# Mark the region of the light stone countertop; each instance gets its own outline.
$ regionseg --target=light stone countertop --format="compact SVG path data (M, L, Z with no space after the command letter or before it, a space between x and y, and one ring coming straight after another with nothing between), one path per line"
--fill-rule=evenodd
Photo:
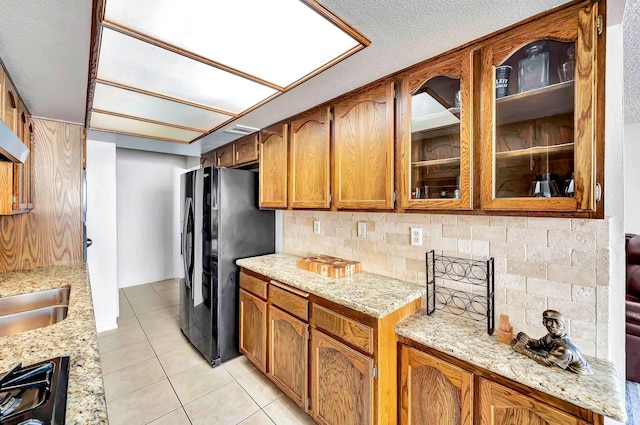
M326 299L376 318L381 318L395 311L409 303L423 296L426 292L425 285L416 284L366 272L360 272L340 278L329 278L316 273L303 270L296 267L296 261L301 257L285 254L271 254L262 256L240 259L236 261L237 265L248 269L293 287Z
M108 424L101 365L99 354L88 271L83 263L78 265L49 267L27 271L11 272L0 274L0 297L23 294L66 286L71 286L68 314L64 320L53 325L0 338L0 374L7 371L18 362L22 362L25 366L52 358L66 355L70 356L70 373L67 396L66 425L93 425Z
M585 356L594 370L594 375L579 375L554 367L546 367L512 350L509 345L498 343L496 337L487 334L486 323L475 322L437 310L431 316L427 316L424 307L398 324L395 329L397 334L509 379L520 383L565 401L622 422L626 422L626 415L624 398L620 391L617 373L614 365L608 361ZM542 330L540 335L531 335L532 339L544 336Z

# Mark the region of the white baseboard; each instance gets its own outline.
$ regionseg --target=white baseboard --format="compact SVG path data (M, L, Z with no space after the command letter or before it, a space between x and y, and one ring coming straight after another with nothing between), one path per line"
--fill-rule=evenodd
M98 324L96 324L97 333L99 333L115 329L119 328L118 327L117 322L114 322L109 324L98 326Z

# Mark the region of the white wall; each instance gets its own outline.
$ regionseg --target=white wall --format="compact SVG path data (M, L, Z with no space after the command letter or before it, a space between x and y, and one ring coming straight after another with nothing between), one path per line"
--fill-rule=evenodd
M120 288L127 287L181 276L180 251L179 175L198 163L197 159L182 156L117 148L117 192L118 276Z
M630 233L640 234L640 123L634 123L625 125L624 132L624 189L626 195L624 205L624 232Z
M609 288L599 287L598 291L609 290L609 303L608 307L609 315L607 324L609 335L609 358L616 366L619 374L621 389L624 395L625 359L625 285L624 220L625 200L624 167L625 145L624 141L623 72L623 35L622 24L607 27L606 88L605 166L605 215L609 221ZM605 423L617 423L607 418Z
M93 245L87 249L87 260L89 269L96 326L98 332L109 330L117 327L116 319L119 313L118 298L117 249L116 196L116 148L114 144L87 140L87 216L86 220L87 232L87 237L93 241Z

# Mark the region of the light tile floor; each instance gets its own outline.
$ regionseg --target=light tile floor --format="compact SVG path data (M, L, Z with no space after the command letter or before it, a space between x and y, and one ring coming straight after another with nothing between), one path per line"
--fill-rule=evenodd
M110 425L215 425L220 424L237 425L289 425L316 424L313 420L288 398L243 356L224 363L213 369L182 334L179 328L179 291L178 280L170 279L120 290L120 315L117 329L98 334Z

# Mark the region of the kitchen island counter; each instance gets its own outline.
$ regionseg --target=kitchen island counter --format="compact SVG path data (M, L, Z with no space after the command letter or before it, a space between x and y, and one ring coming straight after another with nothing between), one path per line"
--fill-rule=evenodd
M426 286L366 272L358 272L351 275L339 278L332 278L297 268L296 261L301 257L285 254L271 254L262 256L237 260L235 264L270 278L376 318L382 318L426 294Z
M7 371L19 361L25 366L52 358L66 355L70 356L70 372L67 396L66 425L93 425L108 424L101 365L100 361L88 270L84 264L79 265L47 267L28 271L11 272L0 274L0 297L24 294L67 286L71 288L67 318L53 325L8 336L0 337L0 373Z
M546 367L523 355L516 352L507 344L498 343L497 338L487 334L486 325L439 311L427 316L424 307L399 323L395 329L398 335L463 361L575 405L622 422L626 422L626 416L624 400L620 390L617 372L614 365L606 360L585 356L593 369L593 375L580 375L555 367ZM541 328L540 334L531 337L541 337L547 331Z

